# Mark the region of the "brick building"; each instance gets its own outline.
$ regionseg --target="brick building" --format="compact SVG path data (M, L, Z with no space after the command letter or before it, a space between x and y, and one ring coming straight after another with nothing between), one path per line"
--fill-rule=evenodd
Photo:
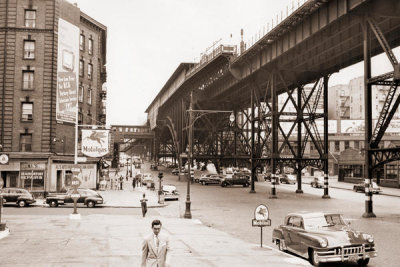
M6 186L24 187L35 192L58 191L69 184L71 176L70 171L74 156L75 134L75 118L78 118L79 124L92 125L105 125L106 69L106 47L107 27L80 11L78 7L64 0L0 0L0 136L1 154L8 155L9 161L0 165L0 174ZM94 188L98 181L98 159L90 158L82 166L85 187ZM62 84L71 91L60 91Z

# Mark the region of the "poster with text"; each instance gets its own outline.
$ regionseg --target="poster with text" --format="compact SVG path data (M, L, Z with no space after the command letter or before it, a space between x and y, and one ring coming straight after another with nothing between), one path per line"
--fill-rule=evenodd
M80 33L78 27L60 18L58 28L58 50L57 73L57 90L56 113L56 117L57 121L76 123L78 108L78 87L79 55L79 37Z

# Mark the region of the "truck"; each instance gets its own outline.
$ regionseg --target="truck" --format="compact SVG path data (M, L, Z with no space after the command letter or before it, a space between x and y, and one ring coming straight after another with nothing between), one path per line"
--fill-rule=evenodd
M100 194L93 190L89 189L84 189L78 188L77 191L78 191L79 197L77 201L77 203L82 203L88 207L90 208L95 207L95 206L100 204L104 204L104 202L103 198ZM51 207L58 207L58 205L61 205L74 202L72 196L74 193L74 189L70 188L72 189L68 189L66 193L49 193L46 198L45 203L49 205Z

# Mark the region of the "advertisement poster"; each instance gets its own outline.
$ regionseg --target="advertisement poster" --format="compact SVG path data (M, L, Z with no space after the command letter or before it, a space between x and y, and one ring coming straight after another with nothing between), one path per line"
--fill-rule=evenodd
M97 169L96 164L79 164L79 169L80 167L81 172L78 176L81 182L80 188L96 188L96 177ZM65 171L70 172L73 167L74 169L74 164L54 164L52 168L53 168L53 173L56 173L57 170L61 170ZM64 185L67 188L71 187L71 175L65 175ZM52 179L54 180L52 182L55 186L56 182L53 177Z
M365 133L365 124L364 120L341 120L341 133L357 134L361 134Z
M56 117L57 121L76 123L78 108L78 88L77 84L78 82L79 60L79 37L80 35L79 28L72 24L60 18L59 20L58 37L58 51L57 74L57 90L56 113Z
M109 130L92 130L82 129L82 146L81 150L84 155L91 157L100 157L105 155L109 153L109 144L108 140Z

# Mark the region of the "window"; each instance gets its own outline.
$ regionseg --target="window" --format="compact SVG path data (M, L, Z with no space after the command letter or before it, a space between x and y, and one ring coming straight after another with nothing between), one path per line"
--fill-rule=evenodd
M80 60L79 65L79 76L83 77L84 75L84 61L82 60Z
M85 49L85 35L81 34L80 35L80 40L79 38L80 42L80 50L84 51Z
M88 44L88 52L91 56L93 53L93 39L89 39Z
M36 26L36 10L25 10L25 27L35 28Z
M348 149L350 146L349 141L345 141L344 144L345 145L345 149Z
M92 89L90 88L88 88L87 101L88 104L92 104Z
M92 80L92 76L93 66L90 62L88 65L88 79Z
M23 78L22 89L25 90L33 90L34 88L34 71L30 71L30 70L28 71L23 71Z
M27 122L29 122L33 120L33 103L29 102L24 102L23 104L22 102L22 107L21 120Z
M92 124L92 115L89 110L89 113L87 115L87 124L90 124L88 125Z
M84 87L82 83L80 83L78 95L78 100L79 102L83 102Z
M340 151L340 142L339 141L335 141L335 151Z
M34 59L35 57L35 41L33 40L24 40L24 59Z
M359 149L359 141L354 141L354 148Z
M83 122L83 115L82 110L83 109L79 108L78 117L78 124L82 124Z
M20 151L23 152L27 152L32 151L32 134L20 134Z

